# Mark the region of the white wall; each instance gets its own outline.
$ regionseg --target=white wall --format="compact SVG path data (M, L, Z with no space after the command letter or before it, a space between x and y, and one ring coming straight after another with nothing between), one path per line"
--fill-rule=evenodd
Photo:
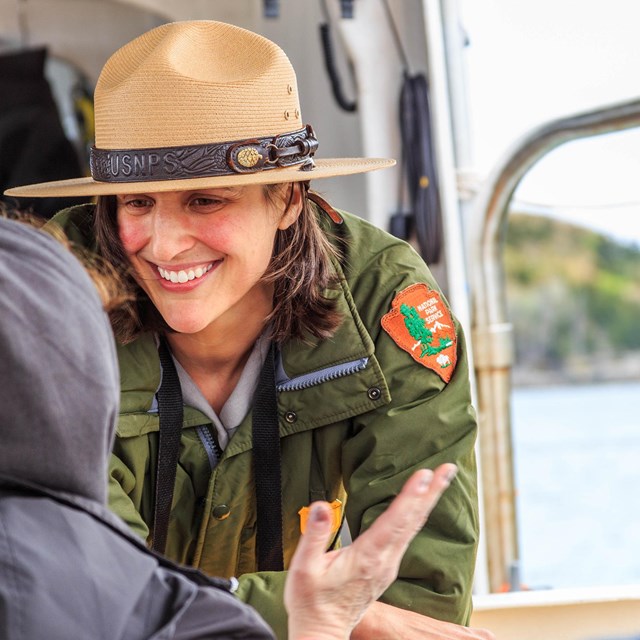
M320 0L280 0L280 19L263 18L263 0L21 0L0 0L0 46L21 41L20 21L16 7L23 7L24 43L29 46L47 45L52 54L75 64L94 81L108 56L116 49L137 35L167 20L200 19L216 19L233 23L258 32L275 41L287 52L298 74L303 119L314 126L320 142L318 157L376 155L398 157L400 151L397 106L402 78L400 62L381 8L381 0L355 0L356 20L375 18L375 31L367 38L372 24L346 25L352 32L361 30L354 55L363 54L356 66L364 73L372 73L365 47L376 53L384 85L368 82L379 94L364 97L385 109L382 121L387 126L379 126L363 140L360 113L345 113L334 101L321 54L319 24L324 20ZM385 226L385 217L396 209L399 173L397 168L367 176L361 175L326 180L313 184L338 207L350 210ZM420 0L392 0L390 4L416 70L426 67ZM332 32L346 95L354 97L356 89L344 62L346 56L340 44L341 33L337 21L337 0L326 0L336 20Z

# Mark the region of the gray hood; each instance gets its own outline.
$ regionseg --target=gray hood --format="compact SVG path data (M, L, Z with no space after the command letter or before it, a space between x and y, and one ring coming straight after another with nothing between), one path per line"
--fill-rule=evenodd
M0 219L0 475L68 494L79 495L102 503L106 502L107 466L119 405L119 375L112 332L95 287L78 260L54 239L44 233L12 220Z

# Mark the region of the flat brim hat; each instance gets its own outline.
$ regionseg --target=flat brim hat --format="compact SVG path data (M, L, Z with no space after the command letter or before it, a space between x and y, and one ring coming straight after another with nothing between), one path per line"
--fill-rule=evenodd
M396 161L384 158L314 159L318 143L312 127L302 121L295 73L289 60L280 47L260 35L229 24L203 20L168 23L141 35L114 53L106 63L97 82L94 99L95 125L95 144L90 153L91 176L10 188L5 194L19 197L88 196L167 191L303 181L360 173L392 166Z

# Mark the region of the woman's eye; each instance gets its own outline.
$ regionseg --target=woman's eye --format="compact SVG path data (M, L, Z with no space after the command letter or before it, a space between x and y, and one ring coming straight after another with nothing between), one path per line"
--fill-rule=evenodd
M204 197L197 197L190 200L190 205L195 209L201 211L211 211L219 209L225 203L221 200L216 198Z
M128 207L136 209L145 208L151 206L152 203L148 199L136 198L134 199L130 199L123 201L123 204Z
M203 197L193 198L192 203L196 206L216 206L222 203L218 199Z

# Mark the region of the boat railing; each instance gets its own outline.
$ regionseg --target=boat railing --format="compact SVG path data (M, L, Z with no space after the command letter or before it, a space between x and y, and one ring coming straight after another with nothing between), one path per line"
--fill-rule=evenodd
M479 448L483 495L483 531L486 554L489 591L495 592L509 584L513 567L518 565L518 549L510 416L511 370L514 358L513 333L507 312L505 293L505 277L502 261L502 241L505 236L510 202L519 183L534 164L556 147L578 139L609 133L640 126L640 100L632 100L553 120L533 130L520 139L496 166L474 198L468 236L471 258L471 313L472 347L480 424Z

